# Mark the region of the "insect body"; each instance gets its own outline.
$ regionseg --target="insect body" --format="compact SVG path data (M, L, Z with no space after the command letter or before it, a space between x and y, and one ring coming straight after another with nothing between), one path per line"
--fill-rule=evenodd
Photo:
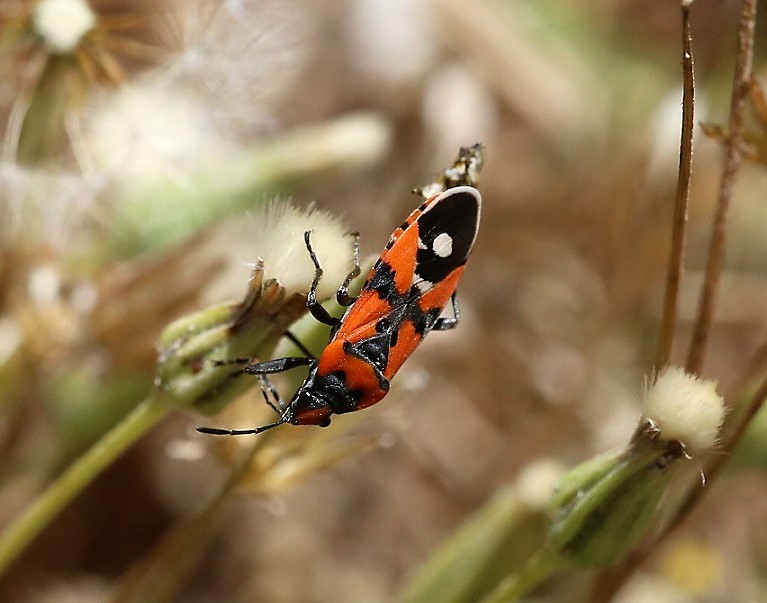
M357 245L355 241L355 268L340 286L337 297L339 303L349 307L340 319L332 317L316 300L316 289L323 272L311 245L310 232L305 233L306 246L315 265L315 276L307 298L307 306L315 319L332 326L331 338L318 359L308 356L283 358L246 365L241 372L258 375L280 372L302 365L309 366L308 376L287 406L280 404L281 419L256 429L232 430L199 427L200 432L218 435L241 435L258 433L284 423L328 426L331 415L355 411L373 405L387 394L391 379L429 331L451 329L460 321L455 291L478 232L481 204L480 193L473 187L459 186L433 196L416 209L392 234L382 254L371 270L357 298L350 297L347 290L350 283L359 273ZM453 317L439 317L448 302L452 301Z

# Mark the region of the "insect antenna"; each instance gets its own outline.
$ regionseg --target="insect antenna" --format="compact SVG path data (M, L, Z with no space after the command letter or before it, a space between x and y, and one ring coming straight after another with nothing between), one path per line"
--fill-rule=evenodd
M208 435L231 436L250 435L254 435L262 433L268 430L288 422L288 418L284 417L282 419L276 422L262 426L257 428L232 430L208 427L197 427L195 431Z
M265 375L261 375L261 392L267 404L281 416L279 421L255 428L247 429L237 429L233 430L209 427L197 427L195 431L208 435L230 436L251 435L259 434L290 421L291 415L287 410L279 395L273 387L271 383ZM274 401L270 400L267 390L274 396Z
M290 331L286 331L284 336L296 346L303 353L309 358L316 359L315 355Z
M215 360L211 361L214 366L225 366L246 365L252 362L252 358L246 358L236 358L220 360Z

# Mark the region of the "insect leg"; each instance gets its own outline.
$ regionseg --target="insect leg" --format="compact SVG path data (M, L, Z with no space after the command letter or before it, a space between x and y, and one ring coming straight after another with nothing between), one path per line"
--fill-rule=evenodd
M262 362L252 362L252 358L238 358L212 361L215 366L221 366L238 365L242 366L241 373L256 375L271 373L283 372L299 366L303 366L311 364L316 358L291 334L287 333L292 341L304 352L309 355L306 357L290 357L280 358Z
M460 322L460 313L455 291L451 297L452 306L454 317L450 318L446 317L442 317L437 319L432 329L436 331L441 330L448 330L453 328Z
M279 372L305 364L310 364L314 360L304 357L299 358L283 358L249 365L244 367L260 377L262 394L267 404L277 413L281 415L280 420L254 429L231 430L209 427L196 427L197 432L209 435L251 435L258 434L280 425L290 422L294 414L293 410L286 406L266 375L271 372Z
M302 357L285 357L246 365L241 369L241 373L253 375L263 375L269 373L277 373L286 371L299 366L307 366L314 362L314 358Z
M318 284L322 276L323 272L318 259L311 245L310 238L312 230L309 230L304 233L306 247L315 266L315 275L309 291L307 295L307 307L316 320L324 324L331 326L335 326L340 323L340 319L331 316L325 308L317 301L316 292Z
M360 275L360 264L359 241L360 236L358 231L350 234L354 237L353 250L353 256L354 264L353 268L346 277L337 292L336 298L339 305L344 306L348 306L352 304L356 301L356 297L350 296L348 293L348 288L352 281Z
M267 404L279 415L283 415L286 409L286 406L266 374L261 374L260 377L261 392Z

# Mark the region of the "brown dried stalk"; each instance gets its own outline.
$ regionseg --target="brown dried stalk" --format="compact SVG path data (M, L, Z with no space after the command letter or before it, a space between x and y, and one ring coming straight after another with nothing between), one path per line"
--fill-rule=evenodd
M689 5L682 3L683 69L683 83L682 126L680 148L679 170L673 219L672 240L667 277L662 322L655 364L656 373L668 363L671 355L677 316L677 304L680 281L683 273L683 257L688 217L688 205L692 164L692 151L694 120L694 60L692 50L692 40L690 30Z
M736 175L742 159L742 143L747 100L750 88L757 0L744 0L739 29L739 46L731 102L729 128L722 176L703 288L686 366L689 372L699 373L703 363L724 257L724 247L728 213ZM657 547L664 540L680 526L705 493L702 487L693 487L676 510L672 518L660 533L630 555L621 563L597 574L593 582L589 600L595 603L610 600ZM767 394L767 378L765 378L751 400L738 423L726 437L723 448L729 451L741 437L751 419L761 407ZM707 463L704 472L709 484L714 479L728 457L722 454L715 457ZM682 1L683 21L689 19L689 2Z
M757 0L744 0L739 31L739 45L730 107L729 132L725 146L725 156L712 232L712 236L699 305L686 364L686 371L698 374L703 366L724 260L727 222L736 176L742 160L742 148L746 111L751 82L756 10Z

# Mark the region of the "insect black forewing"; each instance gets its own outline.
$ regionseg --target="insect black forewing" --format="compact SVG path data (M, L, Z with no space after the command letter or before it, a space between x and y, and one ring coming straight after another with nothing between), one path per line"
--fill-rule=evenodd
M465 263L475 241L479 224L481 201L478 191L470 187L462 186L447 191L418 217L419 239L419 247L417 252L415 272L418 279L433 284L438 283L455 269Z

